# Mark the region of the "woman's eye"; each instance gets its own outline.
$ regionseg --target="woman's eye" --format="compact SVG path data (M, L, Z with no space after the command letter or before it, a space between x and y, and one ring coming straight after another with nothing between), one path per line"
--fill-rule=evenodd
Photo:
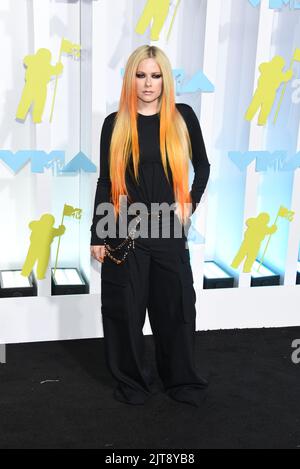
M139 78L145 78L145 76L146 75L140 74L135 75ZM159 78L162 76L160 75L153 75L152 78Z

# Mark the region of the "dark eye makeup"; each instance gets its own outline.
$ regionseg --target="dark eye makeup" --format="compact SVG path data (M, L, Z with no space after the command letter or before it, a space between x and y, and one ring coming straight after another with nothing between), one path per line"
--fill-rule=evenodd
M145 74L143 73L138 73L137 72L136 77L140 78L144 78L145 76ZM159 74L153 74L152 77L155 78L159 78L163 75Z

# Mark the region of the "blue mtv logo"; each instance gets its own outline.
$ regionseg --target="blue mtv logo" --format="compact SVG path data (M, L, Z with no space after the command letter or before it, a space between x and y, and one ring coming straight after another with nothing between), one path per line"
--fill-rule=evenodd
M285 6L289 6L291 10L292 9L300 9L300 0L269 0L269 8L272 9L281 9ZM257 7L261 2L261 0L248 0L253 7Z
M259 5L261 1L262 0L248 0L251 4L251 5L255 7Z
M82 152L80 152L65 166L65 151L54 150L49 153L44 151L32 150L22 150L15 153L9 150L0 150L0 160L10 169L16 174L27 164L31 163L31 173L44 173L45 169L57 167L57 172L61 174L66 173L77 173L83 171L83 172L92 173L97 171L96 165Z

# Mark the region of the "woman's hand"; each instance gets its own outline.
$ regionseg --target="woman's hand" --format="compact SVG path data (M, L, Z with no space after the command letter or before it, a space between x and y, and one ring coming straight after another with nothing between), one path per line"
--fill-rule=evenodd
M105 251L105 247L104 245L100 245L98 246L90 246L90 248L91 256L95 258L98 261L102 263L104 262L104 258L106 254Z

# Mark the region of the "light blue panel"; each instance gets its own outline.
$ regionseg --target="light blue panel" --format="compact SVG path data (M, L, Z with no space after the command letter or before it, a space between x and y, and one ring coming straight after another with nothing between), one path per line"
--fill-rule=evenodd
M269 227L273 224L276 218L280 206L282 205L290 209L291 203L291 190L293 183L293 172L267 172L261 176L259 191L259 212L255 216L260 212L267 212L270 216ZM277 232L271 236L271 239L264 259L264 263L275 272L284 273L288 242L289 224L292 223L283 218L279 217L276 224L278 228ZM258 258L260 260L266 245L268 237L262 243Z
M218 61L217 78L215 85L216 102L215 127L218 131L214 133L214 152L212 156L208 155L211 162L211 174L208 195L207 228L206 239L206 260L214 260L231 275L238 276L238 271L229 267L237 252L243 239L245 229L244 224L245 189L247 167L253 155L247 153L249 146L249 123L244 120L244 113L253 90L253 79L256 56L256 47L259 19L259 9L245 8L244 2L236 2L232 7L230 21L221 28L219 42L219 47L225 47L224 53L220 53ZM246 159L241 162L241 154Z
M55 227L59 226L61 222L64 205L65 203L76 208L80 208L79 197L79 185L80 173L70 173L58 173L53 179L53 188L52 213L55 217ZM61 239L58 262L58 267L79 267L79 255L78 251L79 247L79 227L82 221L71 217L65 217L63 223L67 229ZM54 267L58 238L53 244L51 255L52 267Z
M276 123L273 125L273 120L281 94L282 84L277 92L277 96L267 123L267 130L266 149L271 152L283 150L287 152L288 157L295 155L297 148L297 141L300 113L300 105L292 103L293 88L288 81ZM282 205L292 210L291 204L294 170L276 171L269 169L261 174L259 189L259 197L258 212L269 212L271 217L270 224L274 222L280 206ZM274 55L280 55L285 59L286 65L284 71L288 69L295 49L299 46L300 11L282 10L278 18L277 30L273 37L274 47ZM284 274L287 251L289 227L291 222L280 217L277 222L278 230L271 238L266 254L265 259L267 266L280 273ZM294 76L299 77L300 73L300 65L297 61L293 66ZM264 241L259 254L259 259L263 252L266 242Z
M218 204L215 208L216 222L216 232L218 235L216 239L215 252L214 258L219 265L228 270L229 267L241 243L241 235L243 232L243 217L245 201L245 193L246 171L240 171L226 156L225 152L220 165L220 176L211 189L213 196L217 197Z

